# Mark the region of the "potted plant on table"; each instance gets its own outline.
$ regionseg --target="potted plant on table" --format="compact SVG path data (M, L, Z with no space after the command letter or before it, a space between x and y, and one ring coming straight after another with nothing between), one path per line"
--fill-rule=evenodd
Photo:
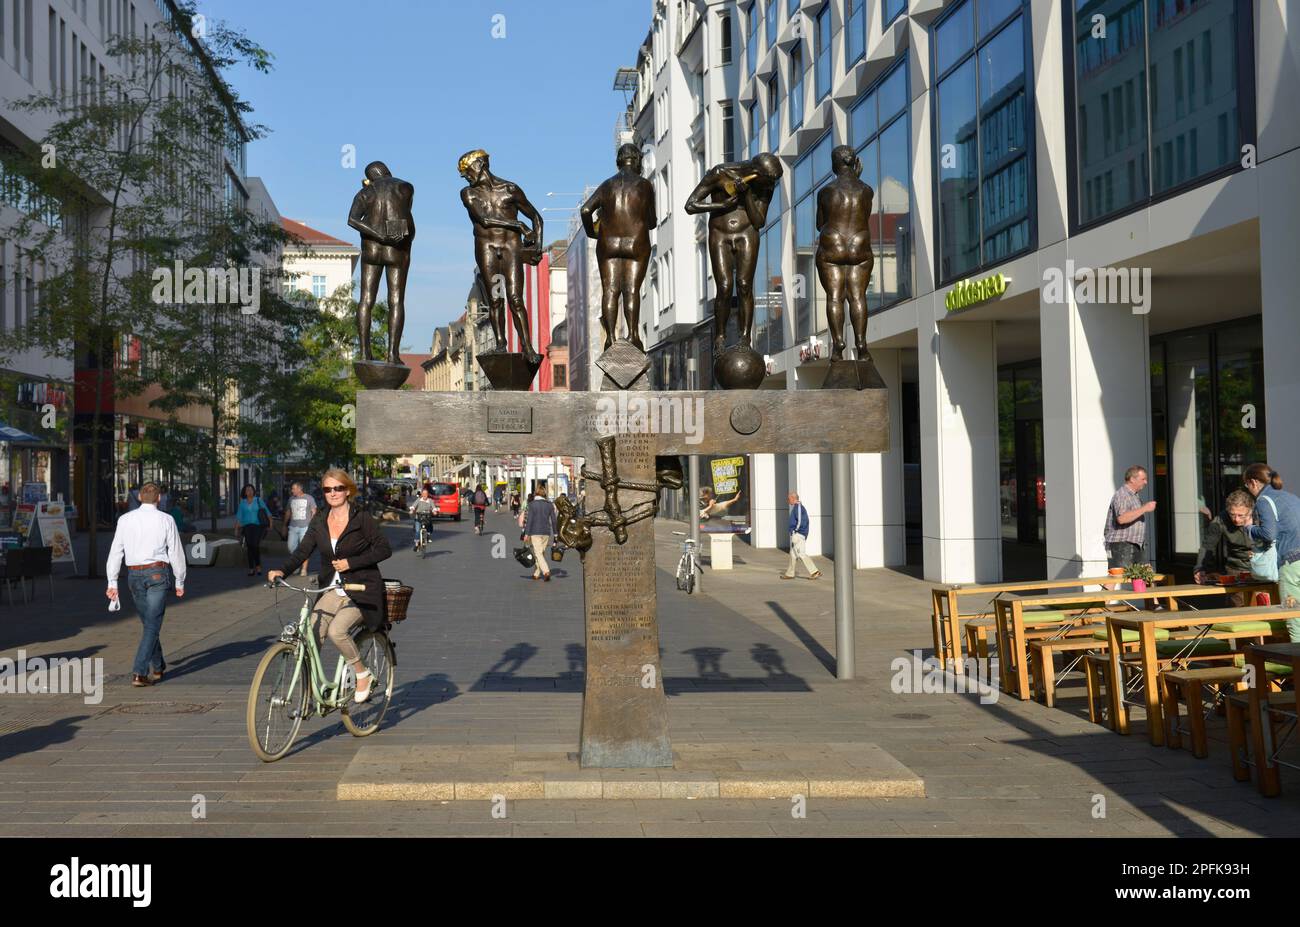
M1123 579L1130 581L1134 592L1144 592L1150 584L1154 583L1155 574L1151 565L1147 563L1135 563L1124 568Z

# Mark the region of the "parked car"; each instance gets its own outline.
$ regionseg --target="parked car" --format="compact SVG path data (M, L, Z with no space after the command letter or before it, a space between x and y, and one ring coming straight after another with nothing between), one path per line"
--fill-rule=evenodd
M459 485L455 483L441 482L431 482L425 484L429 490L436 507L435 517L449 517L456 521L461 521L462 499Z

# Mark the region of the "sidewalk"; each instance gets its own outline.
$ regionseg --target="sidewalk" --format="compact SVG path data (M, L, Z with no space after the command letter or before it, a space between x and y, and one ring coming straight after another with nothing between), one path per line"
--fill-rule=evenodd
M1003 698L984 706L974 694L894 693L892 660L930 644L928 585L893 570L859 571L855 576L857 681L834 679L833 563L819 557L821 580L780 581L786 554L738 545L735 571L704 574L704 596L677 592L672 576L680 551L672 522L657 525L662 660L674 745L731 753L738 768L764 768L781 750L874 744L924 779L926 798L808 800L806 817L794 818L790 799L510 800L506 819L492 817L493 802L337 801L338 786L351 763L390 748L474 757L482 747L520 751L578 744L584 659L579 563L567 556L550 584L534 583L508 553L519 537L507 514L488 513L485 535L475 536L469 523L438 522L432 552L422 560L411 553L405 527L387 529L396 552L383 571L416 587L409 620L395 630L398 685L382 730L372 738L353 739L334 716L308 720L291 755L275 764L260 764L248 749L244 718L247 687L258 659L287 617L242 569L194 570L185 600L170 600L163 639L171 671L162 686L133 690L127 677L140 626L133 610L107 614L100 580L63 580L54 602L0 609L0 654L101 656L109 678L99 705L64 695L0 695L0 835L429 834L554 835L979 835L1288 834L1300 831L1300 783L1284 774L1284 797L1262 800L1252 784L1233 782L1222 744L1212 743L1209 759L1149 745L1140 732L1125 738L1086 722L1080 699L1065 690L1062 710ZM195 818L196 796L203 796L203 817Z

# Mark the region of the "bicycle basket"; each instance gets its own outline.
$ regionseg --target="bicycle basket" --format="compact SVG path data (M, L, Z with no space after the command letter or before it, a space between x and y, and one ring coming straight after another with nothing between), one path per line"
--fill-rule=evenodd
M388 620L392 622L399 622L406 619L408 606L413 592L413 587L407 586L396 580L385 580L385 586Z

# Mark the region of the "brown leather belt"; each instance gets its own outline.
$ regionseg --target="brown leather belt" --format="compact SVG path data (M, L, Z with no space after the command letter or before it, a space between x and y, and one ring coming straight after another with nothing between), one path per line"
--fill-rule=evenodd
M167 562L159 561L154 561L156 562L138 565L128 565L126 569L133 570L147 570L170 566Z

